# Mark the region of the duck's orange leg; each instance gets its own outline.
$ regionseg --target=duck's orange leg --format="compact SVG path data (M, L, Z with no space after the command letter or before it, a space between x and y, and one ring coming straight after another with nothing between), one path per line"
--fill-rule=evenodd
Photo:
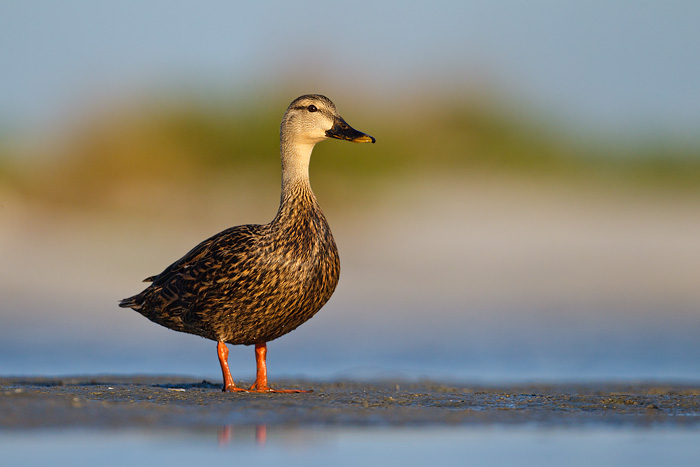
M223 388L223 392L245 391L245 389L240 388L236 387L232 378L229 367L228 362L228 356L229 352L227 346L222 342L217 342L217 351L220 364L223 376L224 385Z
M266 362L267 347L265 343L255 344L256 364L257 369L256 374L256 382L251 386L250 391L259 392L286 393L309 393L313 391L309 390L305 390L289 389L291 390L274 389L270 388L268 384Z

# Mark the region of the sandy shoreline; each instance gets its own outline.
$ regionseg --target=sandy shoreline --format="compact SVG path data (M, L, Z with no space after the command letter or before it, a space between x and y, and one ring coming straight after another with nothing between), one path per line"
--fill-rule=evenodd
M590 426L643 426L700 427L700 386L694 385L649 383L621 384L546 384L470 387L428 382L387 381L374 383L293 381L279 381L279 387L313 389L311 394L223 394L218 383L182 377L128 376L85 376L61 378L0 378L0 429L69 428L109 429L120 428L214 428L226 426L372 426L376 427L514 425L526 424L543 427Z

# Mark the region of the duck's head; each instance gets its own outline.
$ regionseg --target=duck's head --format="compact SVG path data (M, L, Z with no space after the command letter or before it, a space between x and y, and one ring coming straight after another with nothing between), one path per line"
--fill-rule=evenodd
M303 144L314 144L328 138L333 138L361 143L368 142L375 143L375 138L354 129L344 121L337 111L335 106L331 100L324 96L315 94L308 94L295 99L288 108L283 118L281 127L282 139L286 137Z

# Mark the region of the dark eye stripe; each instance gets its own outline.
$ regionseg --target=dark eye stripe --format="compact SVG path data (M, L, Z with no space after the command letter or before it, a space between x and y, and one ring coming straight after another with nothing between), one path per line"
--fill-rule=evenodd
M314 105L312 104L310 105L303 105L295 106L294 109L297 110L306 110L311 112L315 112L320 110ZM315 110L311 110L310 107L314 109Z

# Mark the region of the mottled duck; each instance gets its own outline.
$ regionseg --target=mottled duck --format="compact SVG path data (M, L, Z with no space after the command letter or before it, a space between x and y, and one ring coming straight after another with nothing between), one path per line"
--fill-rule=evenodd
M310 186L308 170L312 151L316 143L329 138L360 142L375 142L374 138L352 128L339 115L334 104L323 95L304 95L293 101L284 114L280 129L282 173L282 186L280 207L274 219L267 225L242 225L227 229L202 242L159 274L146 279L151 285L139 294L122 300L119 306L133 309L152 321L174 330L197 335L216 341L219 360L223 376L223 391L286 392L302 392L306 391L273 389L268 386L266 363L267 343L293 330L316 314L334 292L339 278L339 257L331 231ZM255 383L248 389L239 388L234 383L229 369L227 344L255 345L257 371Z

